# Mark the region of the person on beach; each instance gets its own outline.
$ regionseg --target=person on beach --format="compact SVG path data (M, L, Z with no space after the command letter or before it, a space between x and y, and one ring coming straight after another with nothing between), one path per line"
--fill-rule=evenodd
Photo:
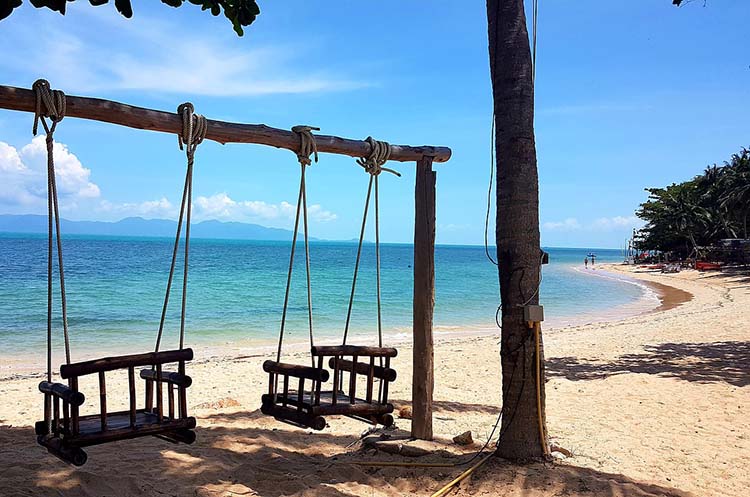
M585 257L584 262L585 268L588 268L588 257Z

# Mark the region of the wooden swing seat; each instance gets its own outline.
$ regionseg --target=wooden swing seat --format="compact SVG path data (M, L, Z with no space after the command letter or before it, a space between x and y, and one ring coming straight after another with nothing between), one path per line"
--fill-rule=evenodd
M86 463L87 456L82 447L147 436L154 436L176 443L180 442L189 444L195 442L196 419L187 415L186 391L193 381L185 373L185 362L193 359L193 349L182 349L169 351L110 357L65 365L60 368L61 377L68 380L68 385L43 381L39 385L39 389L45 396L45 419L35 424L38 443L47 448L50 453L69 463L80 466ZM128 369L128 376L130 408L125 411L107 413L105 372L118 369ZM99 389L100 409L98 414L79 416L79 408L85 401L84 394L78 390L78 377L96 373L99 377ZM139 377L145 380L145 408L136 408L135 367L151 366L140 371ZM178 363L177 372L163 371L161 366L166 363ZM163 395L163 383L167 386L166 413Z
M262 396L262 412L283 421L321 431L326 426L325 415L343 415L375 424L392 425L394 406L387 401L389 384L396 380L397 374L390 366L390 359L397 356L396 348L371 347L346 345L342 346L312 346L312 356L317 359L317 367L311 367L266 360L262 368L269 374L269 391ZM366 393L362 399L356 395L357 375L366 376ZM328 366L333 369L333 389L323 392L322 385L330 379L329 371L324 368L325 357L329 357ZM289 378L297 378L298 387L293 390L289 388ZM344 373L348 373L348 392L344 392ZM383 358L384 366L375 366L375 358ZM305 380L313 382L309 390L305 390ZM378 391L374 392L376 378L380 383ZM283 380L283 390L279 391L279 379ZM360 362L361 357L369 360Z

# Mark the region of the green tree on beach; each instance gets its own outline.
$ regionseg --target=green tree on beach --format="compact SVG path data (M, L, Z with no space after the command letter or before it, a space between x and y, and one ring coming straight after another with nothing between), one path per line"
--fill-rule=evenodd
M647 188L650 197L640 207L636 215L648 223L642 230L636 247L643 250L657 250L676 253L681 256L688 256L702 246L710 246L723 238L748 237L748 218L750 214L750 150L743 149L722 166L713 165L706 168L703 173L688 181L673 184L663 188Z

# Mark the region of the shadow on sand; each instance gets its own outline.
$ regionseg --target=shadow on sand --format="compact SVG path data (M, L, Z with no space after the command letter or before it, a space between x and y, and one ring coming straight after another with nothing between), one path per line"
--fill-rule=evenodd
M80 469L67 466L36 445L32 428L0 426L0 494L19 496L171 496L226 497L236 495L272 497L290 496L309 497L324 496L337 497L401 495L427 496L459 474L464 468L367 468L350 464L355 461L398 460L396 456L381 454L369 455L348 447L356 440L356 436L341 436L296 429L265 418L256 411L205 416L199 420L198 441L192 446L174 445L151 438L128 441L89 448L89 463ZM623 495L685 497L687 493L674 489L632 480L627 477L564 464L545 464L515 465L494 459L475 475L466 490L468 494L516 496L551 496L555 495L613 497ZM416 459L421 462L433 461L450 462L449 458L431 455Z
M669 343L645 346L646 353L624 355L612 362L604 363L581 361L573 357L550 358L545 361L548 378L561 377L573 381L603 379L614 375L630 373L643 373L675 378L687 381L702 383L710 383L725 382L738 387L750 385L750 341L728 341L707 343Z

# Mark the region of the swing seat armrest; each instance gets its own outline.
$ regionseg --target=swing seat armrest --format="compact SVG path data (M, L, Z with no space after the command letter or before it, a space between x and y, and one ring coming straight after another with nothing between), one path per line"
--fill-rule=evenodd
M65 384L43 381L39 383L39 388L40 392L54 396L74 406L81 406L85 402L85 398L84 394L72 389Z
M179 372L162 371L160 377L154 369L144 369L140 371L140 377L145 380L150 381L155 381L159 380L163 382L175 385L179 387L186 388L190 387L192 384L192 379L190 376L178 373Z
M323 382L327 382L329 378L329 372L324 369L320 369L312 367L290 364L268 360L263 363L263 370L268 373L271 373Z

